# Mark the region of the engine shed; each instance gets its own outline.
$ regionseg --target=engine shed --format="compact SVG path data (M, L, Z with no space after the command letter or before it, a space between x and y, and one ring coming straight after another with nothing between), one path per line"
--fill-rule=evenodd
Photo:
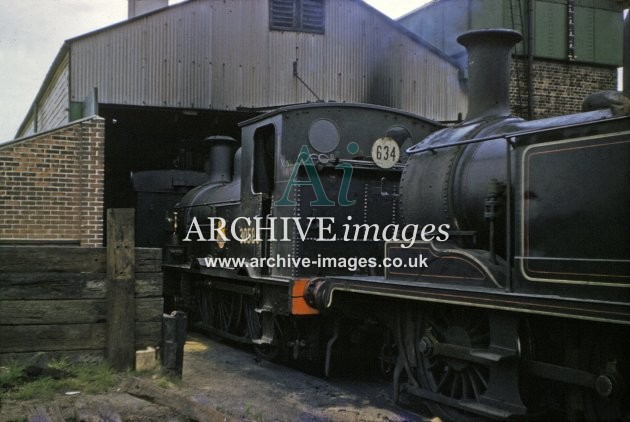
M452 121L466 108L466 94L460 82L458 68L452 59L364 2L357 0L227 0L191 0L168 7L166 1L153 1L153 11L130 7L137 14L126 21L67 40L60 50L15 137L20 145L28 145L35 137L52 146L55 131L96 115L103 118L102 140L94 141L94 134L74 129L76 145L97 142L104 150L91 165L79 153L72 166L93 165L90 185L67 193L69 210L52 210L60 215L79 214L86 208L83 198L87 189L96 195L96 209L90 201L90 215L79 216L76 221L88 221L97 233L90 244L103 244L103 212L108 208L138 208L138 195L130 176L145 171L175 169L184 172L203 172L209 147L202 141L208 136L222 135L240 138L238 123L277 107L310 102L352 102L394 107L435 120ZM12 191L13 208L5 213L5 223L0 235L3 240L78 241L81 223L65 228L52 227L45 234L38 230L45 218L40 209L63 194L64 188L44 195L35 185L43 183L35 167L27 167L7 175L8 187L24 173L34 173L32 184ZM6 157L17 162L28 162L27 153L17 151L14 140L0 150ZM148 221L141 230L155 230L163 219L163 209L151 210L144 220ZM185 180L174 187L150 187L154 190L185 191L193 185ZM14 223L24 211L33 217L26 226L17 231ZM82 176L70 175L58 183L79 184ZM140 245L147 239L156 237L139 235ZM156 240L148 240L144 246L156 246Z

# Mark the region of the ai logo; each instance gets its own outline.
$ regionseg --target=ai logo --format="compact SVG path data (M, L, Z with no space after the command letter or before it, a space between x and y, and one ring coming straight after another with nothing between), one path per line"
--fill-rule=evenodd
M334 206L336 203L330 200L326 194L310 154L307 146L303 145L296 161L293 167L291 175L283 194L279 200L275 201L274 205L279 206L295 206L295 201L289 199L289 195L293 186L311 186L316 196L316 200L310 202L310 206ZM340 163L334 167L343 171L341 182L338 193L337 204L343 206L350 206L355 204L355 200L350 201L347 197L353 170L351 163ZM359 150L359 146L354 141L348 144L347 149L350 154L356 154ZM298 177L299 167L303 165L309 180L299 180Z

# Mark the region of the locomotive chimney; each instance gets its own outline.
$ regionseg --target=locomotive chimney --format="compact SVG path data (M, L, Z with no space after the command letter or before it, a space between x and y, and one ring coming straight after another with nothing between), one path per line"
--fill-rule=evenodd
M206 170L209 176L208 183L226 183L232 181L232 172L234 151L239 143L234 138L226 136L210 136L204 139L210 143L210 150L208 160L206 164Z
M493 116L506 116L510 115L509 98L509 89L511 54L512 48L523 38L518 32L506 29L491 29L487 30L473 30L460 35L456 40L467 49L468 57L468 94L469 102L467 120Z

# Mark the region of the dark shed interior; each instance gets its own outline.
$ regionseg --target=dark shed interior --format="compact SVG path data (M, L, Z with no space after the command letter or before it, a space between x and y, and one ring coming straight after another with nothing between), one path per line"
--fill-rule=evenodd
M203 178L204 166L208 157L209 145L204 139L213 135L228 135L240 141L240 130L237 123L259 114L251 112L192 110L100 104L99 115L106 119L105 134L105 168L104 209L115 208L136 208L136 246L161 246L165 236L164 229L166 211ZM173 177L154 177L152 173L140 173L154 170L174 170ZM137 180L134 187L132 176Z

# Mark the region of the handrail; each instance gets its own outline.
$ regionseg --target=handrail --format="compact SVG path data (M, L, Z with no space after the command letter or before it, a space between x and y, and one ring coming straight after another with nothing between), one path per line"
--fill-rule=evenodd
M601 119L591 120L586 120L581 122L564 125L553 126L542 128L537 128L509 133L499 134L461 141L456 141L445 144L421 148L420 143L407 149L406 154L413 154L425 152L432 152L435 150L464 145L472 144L495 140L510 138L515 138L535 134L549 132L557 130L573 128L584 126L597 122L612 122L626 119L630 116L623 115L625 116L609 117L605 117Z

